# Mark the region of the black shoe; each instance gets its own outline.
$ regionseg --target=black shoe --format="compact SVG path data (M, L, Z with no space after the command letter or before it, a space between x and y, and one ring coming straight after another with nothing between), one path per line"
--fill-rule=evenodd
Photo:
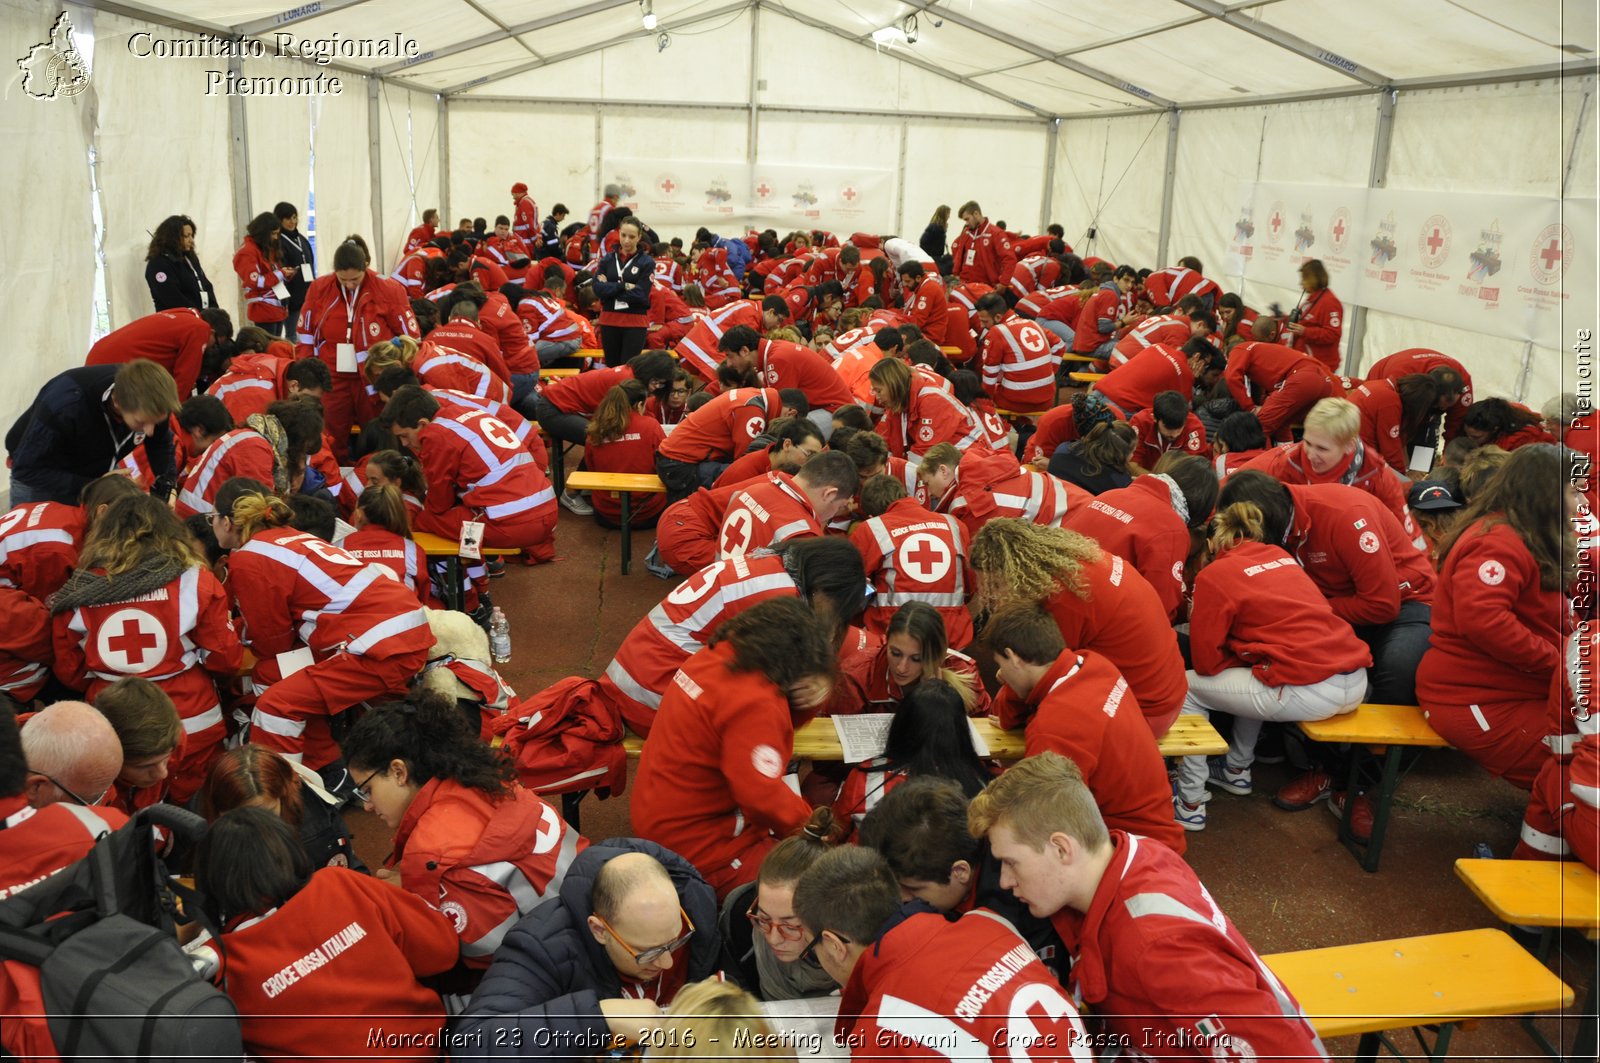
M487 559L486 563L487 573L489 578L503 578L506 574L506 564L504 559L500 557Z

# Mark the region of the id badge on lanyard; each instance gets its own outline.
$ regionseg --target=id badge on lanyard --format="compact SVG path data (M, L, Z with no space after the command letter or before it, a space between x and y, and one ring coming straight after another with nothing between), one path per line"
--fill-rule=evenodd
M336 345L336 372L354 374L357 370L356 350L354 340L356 325L356 307L360 290L359 284L355 292L347 296L341 286L340 291L347 313L346 341Z

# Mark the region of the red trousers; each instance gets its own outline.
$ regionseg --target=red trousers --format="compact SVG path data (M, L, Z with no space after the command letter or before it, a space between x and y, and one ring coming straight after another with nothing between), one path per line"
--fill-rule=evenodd
M1329 395L1328 379L1323 371L1306 366L1291 372L1285 379L1281 387L1269 395L1256 412L1263 430L1269 440L1286 441L1290 440L1289 425L1300 421L1315 403Z
M1532 784L1529 802L1524 815L1519 843L1513 855L1514 859L1559 860L1566 858L1572 851L1572 839L1567 838L1566 826L1578 817L1568 785L1568 773L1565 765L1547 754L1545 762Z
M1476 760L1489 771L1524 789L1530 788L1550 757L1549 748L1542 742L1548 726L1548 699L1507 702L1482 702L1472 705L1424 704L1425 714L1432 727L1454 747Z
M686 518L683 509L675 513L670 505L657 524L656 544L661 559L680 575L688 576L710 564L718 558L716 529L707 529L691 516Z
M331 439L331 450L341 466L349 464L348 455L352 425L364 424L378 413L376 399L368 394L364 380L356 374L343 374L335 372L333 376L333 387L322 396L325 428Z
M327 728L328 719L368 699L404 696L411 680L422 670L429 652L423 648L381 659L340 652L271 685L257 700L252 719L250 741L315 768L334 762L340 753Z

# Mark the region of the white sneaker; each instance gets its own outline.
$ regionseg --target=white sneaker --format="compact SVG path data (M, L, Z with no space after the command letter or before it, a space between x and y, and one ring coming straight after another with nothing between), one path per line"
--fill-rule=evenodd
M593 515L594 509L590 502L580 495L563 492L560 497L560 503L563 507L577 515L584 516Z
M1210 763L1207 785L1240 796L1247 796L1253 793L1252 773L1250 767L1236 771L1227 767L1225 762L1218 760Z
M1207 809L1205 803L1194 806L1186 804L1180 796L1173 795L1174 818L1186 831L1193 832L1203 831L1206 827L1207 819Z

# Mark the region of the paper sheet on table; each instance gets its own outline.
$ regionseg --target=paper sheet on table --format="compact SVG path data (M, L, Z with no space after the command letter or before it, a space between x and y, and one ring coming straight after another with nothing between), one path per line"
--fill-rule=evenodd
M825 1059L850 1059L849 1048L835 1043L833 1034L840 998L836 995L764 1002L762 1006L774 1030L780 1037L784 1046L792 1050L797 1061Z
M1436 455L1434 448L1426 446L1413 446L1409 465L1410 469L1426 473L1430 470Z
M969 726L969 730L975 751L979 758L988 758L991 754L990 748L976 726L976 721L969 717L967 721Z
M843 763L853 765L882 755L886 745L889 728L893 718L893 713L867 713L832 717L841 745ZM976 753L981 758L990 757L990 749L970 717L967 722Z

